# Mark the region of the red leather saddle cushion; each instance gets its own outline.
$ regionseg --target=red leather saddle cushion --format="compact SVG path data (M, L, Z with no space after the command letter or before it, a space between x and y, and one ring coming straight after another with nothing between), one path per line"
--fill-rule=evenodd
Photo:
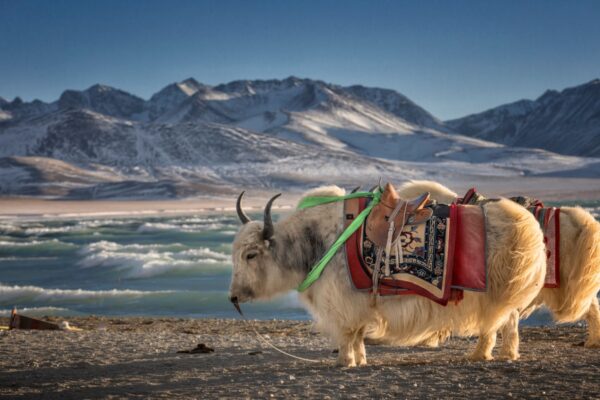
M486 242L485 217L481 207L473 205L460 205L457 207L456 236L455 241L454 264L452 283L452 287L473 290L485 291L487 286L486 261Z

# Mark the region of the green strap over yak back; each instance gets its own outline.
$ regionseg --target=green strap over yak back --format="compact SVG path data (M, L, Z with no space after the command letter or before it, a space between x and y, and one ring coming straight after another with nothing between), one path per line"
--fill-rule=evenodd
M317 264L313 267L304 280L297 288L298 292L303 292L313 284L321 275L325 267L341 247L348 239L363 223L375 205L379 203L381 195L379 188L373 192L359 192L353 193L343 196L323 196L307 197L301 200L297 208L302 209L344 200L363 197L371 197L372 201L352 222L337 239Z

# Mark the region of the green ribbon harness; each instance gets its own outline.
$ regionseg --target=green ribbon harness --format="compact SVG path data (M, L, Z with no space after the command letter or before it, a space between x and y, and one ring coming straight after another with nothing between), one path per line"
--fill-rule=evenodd
M369 197L373 199L370 203L352 222L337 239L320 260L310 271L303 282L298 286L297 291L302 292L309 288L321 275L325 267L341 247L358 228L362 225L374 206L380 202L381 195L381 191L378 187L374 192L359 192L353 193L343 196L319 196L307 197L301 200L297 207L299 209L304 209L316 206L354 198Z

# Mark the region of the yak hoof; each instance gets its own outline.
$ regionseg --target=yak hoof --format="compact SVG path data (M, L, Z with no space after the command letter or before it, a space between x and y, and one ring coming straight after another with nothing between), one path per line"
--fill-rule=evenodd
M500 354L498 358L501 360L507 361L510 360L518 360L520 357L520 355L517 351L516 353L506 353Z
M365 366L367 365L367 361L365 357L362 357L361 359L360 357L356 364L358 366Z
M475 352L477 353L473 353L467 356L467 360L472 361L490 361L494 359L494 357L490 354L485 354L479 353Z
M354 360L350 361L347 361L337 360L336 365L340 367L348 368L352 368L357 366L356 362Z
M336 365L342 367L356 367L357 365L355 360L354 357L338 357L337 360Z

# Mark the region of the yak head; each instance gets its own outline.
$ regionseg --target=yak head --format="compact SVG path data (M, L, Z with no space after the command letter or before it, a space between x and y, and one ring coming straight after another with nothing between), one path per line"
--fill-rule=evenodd
M275 252L276 242L276 234L271 215L271 207L274 201L280 194L271 198L265 206L263 222L251 221L242 209L241 202L244 191L237 198L236 210L242 225L234 240L232 253L233 263L232 277L230 287L230 299L235 305L239 302L245 302L257 299L267 299L294 287L286 283L286 276L276 261Z

